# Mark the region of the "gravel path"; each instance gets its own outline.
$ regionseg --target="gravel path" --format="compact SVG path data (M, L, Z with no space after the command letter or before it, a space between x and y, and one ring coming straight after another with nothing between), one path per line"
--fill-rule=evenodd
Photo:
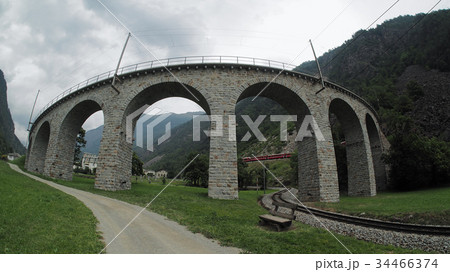
M106 253L131 253L135 254L142 253L199 253L203 254L212 253L216 254L221 253L240 253L240 249L220 246L217 242L207 238L200 234L195 234L189 231L186 227L182 226L175 222L169 220L165 217L147 210L144 210L137 219L110 244L106 249ZM143 209L141 207L117 200L75 189L60 185L34 176L22 171L15 165L10 164L11 168L20 173L64 192L75 197L81 201L90 209L99 221L98 229L102 234L106 245Z
M378 229L355 225L318 217L319 221L312 215L297 211L295 213L297 221L319 228L323 228L322 224L332 232L354 237L358 239L385 245L391 245L404 248L413 249L418 249L430 252L450 253L450 237L444 236L439 236L415 234ZM262 202L265 207L270 209L274 209L272 203L271 194L263 197ZM284 200L294 203L298 203L289 192L285 192L282 197ZM279 211L290 213L290 210L284 210L280 206ZM291 189L291 192L296 196L297 190L296 189Z

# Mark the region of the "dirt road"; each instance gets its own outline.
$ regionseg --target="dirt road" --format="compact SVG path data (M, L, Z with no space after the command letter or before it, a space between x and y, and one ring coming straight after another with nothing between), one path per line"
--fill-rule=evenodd
M106 253L200 253L204 254L209 253L239 253L240 249L228 247L222 247L218 243L199 234L195 234L187 230L187 228L167 219L167 218L158 214L146 210L141 213L138 218L112 242L106 249ZM22 171L16 165L10 164L10 167L16 171L55 188L75 197L81 201L90 209L99 221L98 230L102 233L106 246L143 208L117 200L75 189L60 185L31 175Z

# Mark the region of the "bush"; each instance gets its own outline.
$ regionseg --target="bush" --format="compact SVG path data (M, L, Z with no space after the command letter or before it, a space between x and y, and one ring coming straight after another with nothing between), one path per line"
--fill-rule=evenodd
M15 164L19 166L24 167L25 165L26 156L22 156L12 161L11 163Z
M187 181L186 186L208 187L208 170L209 166L208 157L205 155L200 155L194 160L193 160L196 155L195 153L190 153L187 158L186 163L187 164L191 162L185 170L183 175L185 180Z
M438 140L434 138L430 139L412 133L402 134L398 133L392 137L390 153L385 157L385 161L391 165L391 187L396 190L410 190L431 187L435 187L447 183L450 179L450 143Z

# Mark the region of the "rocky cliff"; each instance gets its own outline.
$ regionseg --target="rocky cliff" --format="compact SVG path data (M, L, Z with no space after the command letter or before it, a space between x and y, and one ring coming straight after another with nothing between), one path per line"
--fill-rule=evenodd
M20 154L25 154L25 148L16 136L14 132L15 130L14 123L12 119L11 114L9 110L7 99L7 86L5 78L2 70L0 70L0 153L3 154L12 152L16 152Z

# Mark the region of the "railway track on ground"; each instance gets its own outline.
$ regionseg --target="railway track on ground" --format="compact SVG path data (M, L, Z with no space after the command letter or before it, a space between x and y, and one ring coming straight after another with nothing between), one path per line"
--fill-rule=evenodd
M324 218L341 222L346 223L373 228L388 230L393 231L420 234L450 236L450 226L419 225L385 221L375 219L365 218L354 216L331 212L309 207L305 208L304 206L290 202L283 198L283 194L288 190L282 190L272 195L272 203L282 207L291 207L295 205L295 210L301 212L311 214L320 218Z

